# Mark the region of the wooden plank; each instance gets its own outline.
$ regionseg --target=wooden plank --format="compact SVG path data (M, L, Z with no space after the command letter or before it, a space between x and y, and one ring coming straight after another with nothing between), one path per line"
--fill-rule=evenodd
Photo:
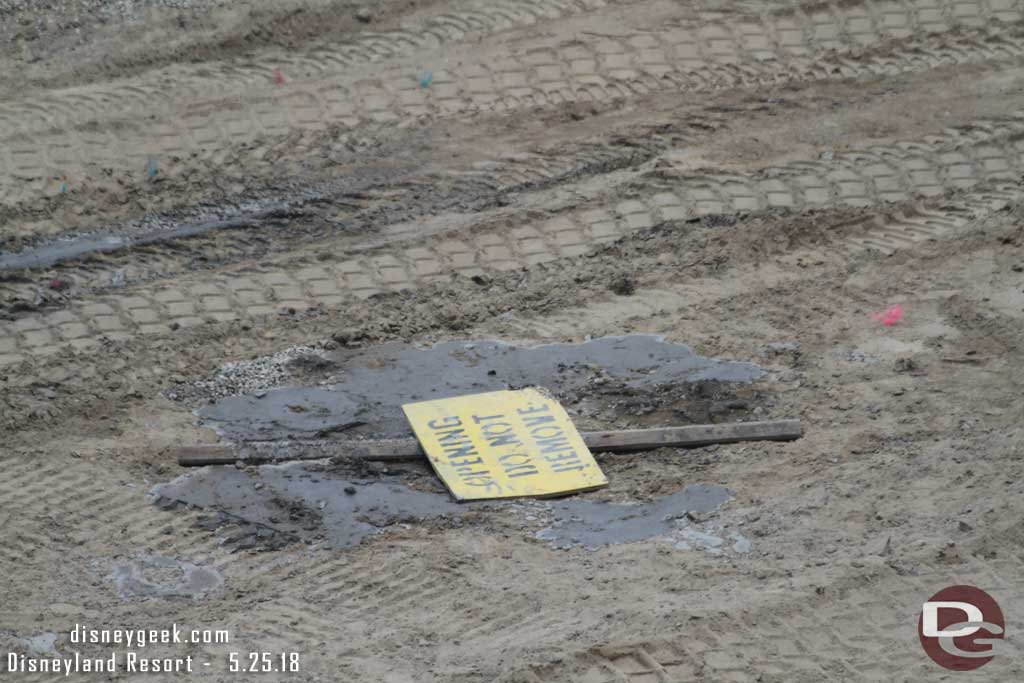
M598 432L587 432L582 435L588 447L594 452L621 452L633 450L648 450L663 447L694 447L719 443L765 440L792 440L802 437L802 430L799 420L778 420L741 423L730 423L647 429Z
M172 448L171 452L177 456L178 464L185 467L234 464L239 461L250 463L282 462L346 457L376 461L411 460L426 457L416 439L389 439L391 440L333 441L246 442L238 445L205 445ZM767 440L792 440L802 437L802 428L798 419L739 423L730 423L647 429L585 432L581 435L592 452L623 452L649 450L665 447L696 447L718 443Z

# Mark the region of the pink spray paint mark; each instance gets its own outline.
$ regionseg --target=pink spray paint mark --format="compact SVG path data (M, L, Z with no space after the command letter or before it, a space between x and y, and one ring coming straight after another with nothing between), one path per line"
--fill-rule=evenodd
M877 322L879 322L888 327L894 326L903 319L903 310L901 304L895 304L890 306L884 311L871 313L871 318Z
M276 84L281 85L285 83L285 78L281 71L274 69L273 73Z

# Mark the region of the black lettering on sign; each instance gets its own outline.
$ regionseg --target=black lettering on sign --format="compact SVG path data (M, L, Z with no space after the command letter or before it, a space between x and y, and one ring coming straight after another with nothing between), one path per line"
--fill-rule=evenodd
M552 467L553 472L558 473L568 472L575 471L581 471L589 467L589 465L577 464L577 465L565 467L556 466Z
M499 461L507 475L511 478L539 474L539 472L533 464L530 456L524 453L512 453L500 456Z
M523 421L526 427L532 431L542 425L556 422L556 417L549 415L543 416L523 417Z
M466 480L483 478L492 479L488 470L475 471L469 469L465 470L461 468L456 468L458 472L459 477Z
M543 456L547 462L554 464L560 463L571 460L578 460L578 457L574 450L567 453L555 453Z
M438 440L443 444L447 442L460 441L467 439L465 429L461 428L454 428L446 431L439 431L438 436Z
M461 426L461 419L457 416L448 416L448 417L431 420L427 423L429 428L436 430L440 430L449 427L456 427Z
M438 441L449 462L453 464L455 459L479 455L470 441L459 417L447 417L440 420L432 420L429 424L435 429Z
M544 456L545 461L552 465L552 471L557 473L581 470L584 467L575 451L568 452L553 453Z
M450 461L454 459L477 455L477 451L471 442L463 442L458 445L444 445L443 449Z
M523 453L500 453L500 449L507 448L515 450L521 449L523 445L521 440L515 433L515 429L504 414L497 414L484 416L473 415L472 419L479 427L481 434L489 449L497 452L498 463L502 468L507 477L519 477L539 474L538 470L532 464L530 457Z
M531 415L535 413L541 412L545 412L549 410L548 404L543 404L540 406L536 406L530 405L524 408L517 409L517 413L521 416Z
M464 479L464 483L470 486L479 487L483 487L489 491L494 488L494 493L501 493L501 486L486 473L482 474L484 475Z
M481 432L489 447L493 449L504 446L509 446L520 447L521 443L517 436L514 434L512 425L508 422L504 421L505 415L496 415L482 418L473 415L473 419L480 425Z
M532 440L536 445L541 455L553 473L563 473L583 470L590 465L584 465L576 452L564 428L551 413L548 405L536 406L532 405L517 411ZM536 465L531 462L529 467L536 471ZM509 464L503 463L507 471L511 470ZM516 465L521 468L526 465ZM509 476L515 476L510 472Z
M536 440L542 454L550 454L572 449L567 437L561 432L559 436L550 438Z

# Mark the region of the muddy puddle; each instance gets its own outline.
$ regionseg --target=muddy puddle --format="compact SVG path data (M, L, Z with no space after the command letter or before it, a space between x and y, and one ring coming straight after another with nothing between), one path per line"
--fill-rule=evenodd
M318 360L319 386L285 387L220 398L197 409L202 422L235 441L371 436L398 437L412 435L400 407L403 403L510 388L537 386L548 388L575 416L614 421L619 417L643 415L669 405L680 423L708 421L708 411L720 406L737 405L730 386L749 383L763 375L758 365L701 357L684 345L670 343L653 335L600 338L580 344L551 344L536 346L517 346L498 341L448 342L425 348L395 342L359 352L323 352Z
M458 505L440 491L419 491L408 486L406 476L399 474L372 479L343 478L320 466L300 463L244 469L229 467L209 467L193 471L152 489L151 494L158 505L171 507L182 504L214 512L208 522L211 528L235 527L226 540L232 547L244 549L281 547L297 542L320 544L333 548L349 547L395 524L409 524L466 513L472 506Z
M750 545L736 534L726 538L698 519L715 512L733 497L731 490L719 485L691 485L675 493L646 503L618 503L586 495L550 500L455 503L425 466L410 465L408 470L390 470L373 478L344 477L330 465L292 463L249 468L209 467L191 471L170 482L155 486L150 493L156 503L169 510L184 506L208 512L200 525L221 537L223 543L233 550L277 550L297 543L335 549L352 547L389 529L429 524L440 530L474 522L488 528L508 526L558 549L580 547L588 550L654 539L665 541L679 549L699 549L715 554L730 550L743 555ZM135 567L118 567L112 575L123 598L151 594L182 595L189 591L180 580L173 585L154 586L152 580L143 580Z
M711 404L749 404L736 398L737 387L747 387L764 373L756 364L701 357L687 347L650 335L599 338L579 344L518 346L497 341L444 342L425 348L397 342L363 350L328 351L302 347L265 359L235 363L210 380L193 385L193 391L210 392L196 411L201 421L232 441L412 436L400 405L408 402L510 388L544 386L562 402L578 425L622 426L651 413L675 424L705 421ZM410 524L458 525L482 511L492 523L522 530L557 549L577 546L590 549L663 537L679 547L724 548L728 541L694 525L687 514L714 512L733 495L722 486L691 486L657 501L635 504L606 502L602 497L580 495L558 500L529 501L536 514L512 501L456 504L425 462L386 466L362 461L321 461L250 467L213 467L192 471L151 490L156 502L165 507L187 506L208 512L202 524L234 549L276 549L295 543L334 548L351 547L387 529ZM255 389L263 379L302 381L305 385ZM226 396L218 394L227 387L245 387L249 393Z
M732 497L732 492L725 487L713 485L694 485L649 503L621 504L576 498L552 504L552 524L535 534L538 539L549 541L553 547L564 548L574 546L595 549L605 546L670 536L689 527L687 515L714 512Z

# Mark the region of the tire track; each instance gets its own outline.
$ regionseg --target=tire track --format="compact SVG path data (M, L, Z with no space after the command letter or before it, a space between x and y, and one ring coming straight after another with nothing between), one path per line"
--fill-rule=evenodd
M161 71L144 80L98 90L87 87L73 88L34 101L0 104L1 137L66 126L69 122L102 115L111 111L147 111L171 106L183 100L202 101L209 92L242 93L256 88L276 86L275 68L239 59L216 66L207 65L183 74L181 67ZM287 53L268 55L268 61L289 73L329 74L422 50L435 49L448 43L483 37L488 34L592 11L607 6L607 0L490 0L474 3L466 11L445 13L427 19L419 31L403 30L361 33L342 43L321 48L306 56Z
M97 465L85 462L47 459L47 466L41 468L27 457L12 457L0 461L5 476L0 485L0 496L11 510L18 510L18 515L9 519L3 530L3 542L0 546L0 566L22 566L27 558L35 565L59 562L66 546L88 548L99 538L134 550L181 558L215 567L228 576L234 574L234 564L257 564L259 568L249 567L245 575L254 576L277 568L261 560L252 560L247 553L233 553L197 524L206 513L192 510L178 510L172 514L157 507L148 499L146 486L140 482L126 481L117 486L110 485L106 478L97 478ZM53 510L59 510L59 518L50 518Z
M0 496L12 509L19 511L18 517L11 520L4 532L18 540L21 550L10 550L5 553L11 561L28 548L58 548L70 543L74 546L88 544L96 538L120 537L126 541L139 531L166 528L173 520L148 502L143 485L128 481L114 487L105 479L97 479L95 466L83 462L47 459L45 467L26 457L11 457L0 462L5 475L0 485ZM64 534L58 539L48 527L49 513L58 509ZM168 548L169 537L165 542L154 544L164 550Z
M849 252L873 251L889 257L901 249L912 247L920 242L947 239L981 216L998 211L1021 199L1024 195L1018 186L1004 185L971 195L963 199L943 203L940 209L929 208L925 205L916 206L906 212L888 216L877 216L852 229L863 234L846 240L845 246Z
M975 6L976 16L986 18L985 29L963 31L961 20L935 24L936 31L912 40L893 36L884 21L859 22L852 15L863 6L836 6L830 15L838 47L819 39L819 25L766 16L755 41L746 34L733 34L745 24L733 22L687 24L631 33L620 38L596 37L567 39L555 48L509 47L516 56L494 51L477 55L477 64L434 73L432 86L423 89L404 67L380 66L370 78L303 82L270 95L253 94L249 111L220 101L195 102L177 116L173 106L148 112L153 116L118 121L117 145L99 120L92 140L75 132L73 122L54 125L63 131L2 136L13 146L0 173L9 201L27 200L43 191L50 177L92 173L95 168L130 170L144 169L147 157L211 160L218 164L231 146L295 131L311 134L329 125L349 129L367 125L412 125L425 120L487 112L500 114L575 101L612 102L668 89L696 92L733 87L751 88L780 82L888 75L946 65L1018 58L1024 51L1018 29L1019 7L994 12L986 2ZM955 0L936 0L942 16L954 16ZM914 24L908 8L904 24ZM282 127L277 120L284 114L288 119ZM90 160L77 166L75 159Z
M701 115L687 118L685 127L662 130L663 126L609 144L583 143L551 152L540 151L521 154L514 157L475 164L474 168L410 179L402 183L407 195L431 198L413 203L404 211L411 216L427 215L450 206L485 206L507 199L507 195L544 189L592 175L638 165L672 147L690 144L698 137L689 131L714 129L722 126L722 115ZM113 238L125 244L121 252L92 252L85 255L87 260L59 263L40 273L35 282L14 280L0 283L0 300L32 302L50 297L42 283L58 278L72 284L75 289L98 292L184 272L209 263L223 264L246 259L257 258L269 252L278 236L250 226L242 215L230 219L241 228L201 232L197 237L185 222L163 231L172 234L158 242L159 235L141 236L151 241L141 243L137 238L111 234ZM360 224L364 230L378 220L373 215L373 204L364 203L363 216L344 213L326 216L326 220L341 225ZM319 204L329 201L333 192L344 196L346 190L329 189L290 205L297 211L307 204ZM411 230L401 236L390 225L384 230L391 240L412 237L419 230ZM292 246L302 240L302 235L288 235ZM456 188L447 193L437 193L436 186ZM176 239L173 234L184 230L190 237ZM370 248L375 242L353 246L355 250ZM252 226L268 220L257 216L252 219ZM96 235L92 241L101 241L102 235Z
M316 307L334 308L351 296L366 297L384 291L399 291L450 277L453 273L468 277L532 266L587 253L595 247L664 221L691 220L705 216L749 213L774 208L801 210L843 206L862 207L924 199L985 184L1004 183L1000 192L1016 193L1006 187L1024 172L1024 117L1010 117L968 129L969 136L955 131L923 141L886 145L859 151L837 153L831 161L797 162L748 174L675 174L661 170L624 193L634 198L602 200L513 228L486 225L387 244L362 252L344 253L335 260L262 267L258 270L209 272L178 286L158 284L76 302L54 313L26 316L0 326L0 366L19 362L28 354L43 356L58 352L65 345L86 352L97 348L101 339L120 339L142 334L163 334L172 329L269 316ZM983 204L999 198L986 195L977 200ZM940 234L926 228L918 234Z
M552 664L530 667L504 679L519 683L575 683L603 681L619 683L679 683L701 680L756 680L767 675L782 680L846 681L853 680L896 680L931 664L913 637L913 620L923 601L940 586L960 584L965 575L1004 604L1012 604L1024 596L1019 561L994 561L972 558L958 568L921 565L912 576L902 577L891 571L865 588L856 588L826 599L788 593L786 603L774 597L754 609L715 614L716 632L694 622L670 635L659 634L652 639L600 645ZM990 664L987 675L1000 679L1012 679L1019 646L1008 644Z

